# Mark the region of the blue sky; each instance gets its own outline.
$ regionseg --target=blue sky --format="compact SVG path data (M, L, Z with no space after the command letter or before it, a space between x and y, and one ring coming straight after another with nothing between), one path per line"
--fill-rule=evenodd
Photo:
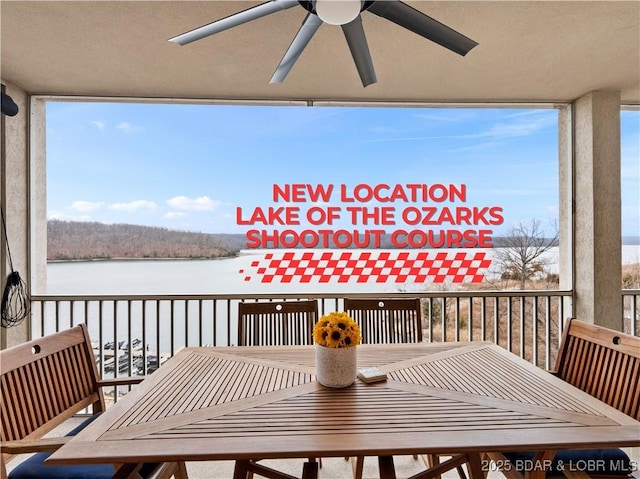
M237 207L247 216L257 207L280 206L272 202L273 184L346 184L349 189L358 184L466 184L467 198L463 206L499 206L503 209L504 224L492 227L495 233L506 232L515 222L537 219L546 227L558 218L557 113L554 109L486 109L323 107L286 106L282 107L125 103L48 102L47 109L47 205L49 218L139 224L210 233L244 233L248 227L236 224ZM640 235L639 217L640 151L640 112L623 111L623 235ZM336 194L324 206L346 206ZM298 205L303 209L314 205L310 202ZM393 203L398 210L407 204Z

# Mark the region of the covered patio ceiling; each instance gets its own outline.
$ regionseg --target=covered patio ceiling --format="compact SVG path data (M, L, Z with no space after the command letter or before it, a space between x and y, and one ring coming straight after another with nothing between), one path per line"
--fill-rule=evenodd
M369 12L361 15L379 82L366 88L362 86L340 27L323 24L283 84L269 85L269 80L305 17L304 8L296 6L182 47L166 41L178 34L261 3L245 1L1 1L1 78L33 94L156 98L211 99L394 102L550 102L571 101L592 90L620 90L622 103L640 104L640 1L406 1L412 6L480 43L466 57L462 57Z

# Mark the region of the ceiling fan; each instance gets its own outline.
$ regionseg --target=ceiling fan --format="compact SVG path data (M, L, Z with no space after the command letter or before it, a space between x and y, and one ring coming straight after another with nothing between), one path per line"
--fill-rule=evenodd
M360 14L366 11L386 19L444 47L463 56L476 46L476 42L428 16L399 0L272 0L205 25L177 36L168 40L182 46L206 37L277 12L297 6L301 6L308 12L302 25L271 78L270 83L282 83L307 45L322 23L327 23L341 26L363 85L365 87L377 81Z

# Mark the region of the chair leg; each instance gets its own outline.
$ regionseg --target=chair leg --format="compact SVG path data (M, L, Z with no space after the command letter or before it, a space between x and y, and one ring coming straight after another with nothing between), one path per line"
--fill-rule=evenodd
M186 467L183 461L178 463L162 463L154 465L152 469L148 470L151 465L145 465L141 463L136 464L132 463L124 464L119 467L112 477L112 479L168 479L173 476L176 479L188 479Z
M352 471L353 479L362 479L363 475L364 456L358 456L344 459L351 460L352 467Z
M185 463L183 462L176 463L163 463L157 466L151 471L144 475L144 479L168 479L172 477L175 479L188 479Z
M461 479L467 479L467 477L463 468L461 467L463 466L457 466L456 469L460 478Z
M186 467L186 464L183 462L179 462L176 466L176 470L174 473L174 478L177 479L188 479L188 475Z
M6 465L4 457L4 456L5 455L0 453L0 479L7 479L8 474L6 469Z

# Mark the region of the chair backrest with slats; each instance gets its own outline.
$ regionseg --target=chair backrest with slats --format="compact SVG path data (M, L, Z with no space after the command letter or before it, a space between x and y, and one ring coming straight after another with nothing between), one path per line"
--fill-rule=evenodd
M271 302L239 302L238 319L238 345L243 346L276 345L304 345L313 344L313 328L318 318L318 304L316 300L301 300L297 301Z
M84 324L57 333L0 351L0 363L1 383L0 390L1 406L1 419L0 440L6 441L35 438L39 438L78 412L90 406L97 412L104 410L105 406L103 394L98 386L98 372L88 333Z
M344 298L344 310L360 325L363 343L409 343L422 341L421 310L421 303L419 298L370 299Z
M567 382L628 415L640 421L640 338L630 335L570 318L566 324L555 368L556 374Z

